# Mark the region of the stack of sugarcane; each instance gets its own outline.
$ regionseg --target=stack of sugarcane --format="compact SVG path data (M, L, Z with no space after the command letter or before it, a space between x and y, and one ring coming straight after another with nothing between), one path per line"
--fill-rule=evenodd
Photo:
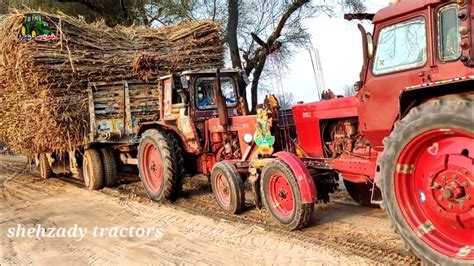
M219 25L208 21L183 22L176 25L154 29L135 26L110 28L100 22L88 24L81 20L63 15L40 14L43 22L48 23L52 33L42 39L35 33L37 41L22 37L25 33L24 23L27 13L19 12L0 19L0 106L0 140L4 140L13 149L27 154L53 151L62 152L85 143L88 132L87 84L91 82L110 81L118 81L128 79L154 79L161 75L176 71L221 67L223 63L223 50Z

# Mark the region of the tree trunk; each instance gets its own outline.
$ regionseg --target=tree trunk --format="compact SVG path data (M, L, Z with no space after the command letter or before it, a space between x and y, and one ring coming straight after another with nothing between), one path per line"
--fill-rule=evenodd
M227 33L226 40L229 46L230 54L231 55L232 67L235 68L242 69L242 64L240 56L238 41L237 32L239 20L239 0L228 0L228 16ZM246 94L247 96L246 89L247 85L242 77L238 77L237 82L239 92L240 96L244 98L244 105L245 106L247 113L249 109Z
M251 85L252 105L252 109L251 114L256 114L256 110L258 103L258 88L259 80L263 71L266 62L267 56L265 55L260 58L260 59L257 64L255 70L253 74L252 87Z

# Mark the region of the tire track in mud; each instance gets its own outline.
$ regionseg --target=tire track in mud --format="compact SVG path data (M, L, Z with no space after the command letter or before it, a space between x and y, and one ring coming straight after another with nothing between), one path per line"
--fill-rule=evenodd
M276 234L281 238L310 249L314 245L343 254L349 254L358 256L382 263L394 263L415 264L419 263L418 259L402 249L403 243L399 238L392 236L391 238L386 235L381 236L373 232L359 232L355 226L351 231L350 224L345 223L327 224L320 224L316 223L310 224L311 228L293 232L288 232L278 227L267 212L263 210L249 210L238 216L229 214L220 210L209 191L208 184L197 188L193 187L185 191L188 198L182 198L173 204L164 204L169 207L185 211L192 214L210 217L217 222L226 222L242 224L248 228L240 233L240 235L232 234L228 237L234 239L231 246L238 249L239 239L251 239L252 244L257 248L268 247L272 249L279 249L286 245L279 243L267 243L253 234L260 231L268 231ZM142 219L157 219L171 226L174 222L189 223L188 227L203 237L210 237L216 241L226 236L221 229L217 229L212 226L204 226L194 222L186 217L161 212L159 207L156 211L142 210L143 205L158 207L163 204L151 201L146 195L140 183L123 184L116 188L107 188L99 192L116 198L122 206ZM68 179L44 180L39 179L30 184L25 180L19 178L20 182L28 191L20 196L26 196L39 188L41 192L50 195L65 192L57 189L64 181L77 187L83 187L81 183L75 180ZM7 173L8 177L3 180L0 186L5 197L5 184L13 178L17 177L26 171L24 166L19 163L10 163L6 165L0 161L0 175ZM380 218L358 216L350 222L356 224L360 221L372 223L376 226L381 226L388 223L382 223ZM88 262L101 262L100 257L92 258ZM281 260L286 261L291 258L282 256ZM287 245L284 250L292 249ZM56 191L51 192L51 188ZM184 254L175 254L179 256Z
M180 199L173 204L166 205L179 209L183 209L190 213L210 217L218 221L225 220L231 222L236 222L252 226L277 233L285 238L299 241L301 245L312 244L325 247L346 254L351 254L366 258L383 263L402 263L414 264L419 263L419 260L403 248L403 243L398 236L389 238L388 237L366 232L362 233L358 232L356 228L349 230L348 226L339 224L335 227L334 224L326 225L311 224L310 227L321 227L314 230L305 229L300 231L288 232L278 227L274 222L270 216L265 210L255 211L252 214L244 213L240 215L231 215L220 210L211 195L202 195L198 196L191 196L191 199ZM104 193L116 196L122 197L123 205L129 207L131 202L135 201L140 203L153 204L158 207L161 203L156 203L148 199L139 183L134 183L121 186L117 188L111 188L104 190ZM373 220L376 225L379 218L367 217L369 221ZM359 217L355 220L363 220L364 218ZM138 215L150 215L145 213L141 213ZM337 232L342 230L343 234ZM390 227L385 229L392 230ZM347 227L341 230L341 227Z
M283 241L273 241L266 237L262 237L260 233L266 230L259 226L240 223L245 228L238 231L232 230L227 230L221 226L216 227L215 224L230 224L222 219L215 219L214 224L205 224L195 221L191 217L170 213L160 208L148 209L144 210L143 205L155 207L156 203L139 195L132 193L128 194L116 189L106 189L103 193L116 197L125 208L143 219L155 219L159 216L159 222L171 227L175 224L184 225L185 230L209 239L213 242L225 242L224 248L231 250L240 250L242 246L260 250L264 254L271 251L282 251L278 259L282 262L288 262L294 260L297 264L311 262L311 258L306 258L304 255L294 251L296 245L301 246L301 244L288 238ZM263 262L267 259L267 262L276 259L274 258L265 258ZM277 238L281 238L281 234L276 234ZM308 245L305 245L306 248L312 248ZM175 206L176 209L183 209ZM332 261L325 261L329 263Z

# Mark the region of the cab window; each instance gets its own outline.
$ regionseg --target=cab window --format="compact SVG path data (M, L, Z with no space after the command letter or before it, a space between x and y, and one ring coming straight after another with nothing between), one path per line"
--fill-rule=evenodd
M438 16L438 34L439 56L442 61L448 61L457 60L461 55L461 49L460 47L461 37L459 33L459 25L458 12L457 5L450 5L441 9L440 10Z
M215 96L213 91L213 87L215 84L215 78L198 78L195 83L195 92L196 106L200 109L213 109L217 108L215 101ZM221 87L224 98L228 107L236 106L237 102L236 91L236 87L235 83L233 79L229 77L221 77Z
M379 75L411 69L423 66L427 60L427 51L426 24L423 17L418 18L389 26L382 29L379 34L378 42L373 68L373 72L375 75Z

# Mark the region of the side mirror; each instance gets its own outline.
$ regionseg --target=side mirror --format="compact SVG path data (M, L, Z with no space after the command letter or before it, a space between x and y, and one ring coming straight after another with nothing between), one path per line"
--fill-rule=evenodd
M373 37L371 33L367 33L366 35L367 43L367 55L368 59L372 59L374 55L375 49L374 44Z

